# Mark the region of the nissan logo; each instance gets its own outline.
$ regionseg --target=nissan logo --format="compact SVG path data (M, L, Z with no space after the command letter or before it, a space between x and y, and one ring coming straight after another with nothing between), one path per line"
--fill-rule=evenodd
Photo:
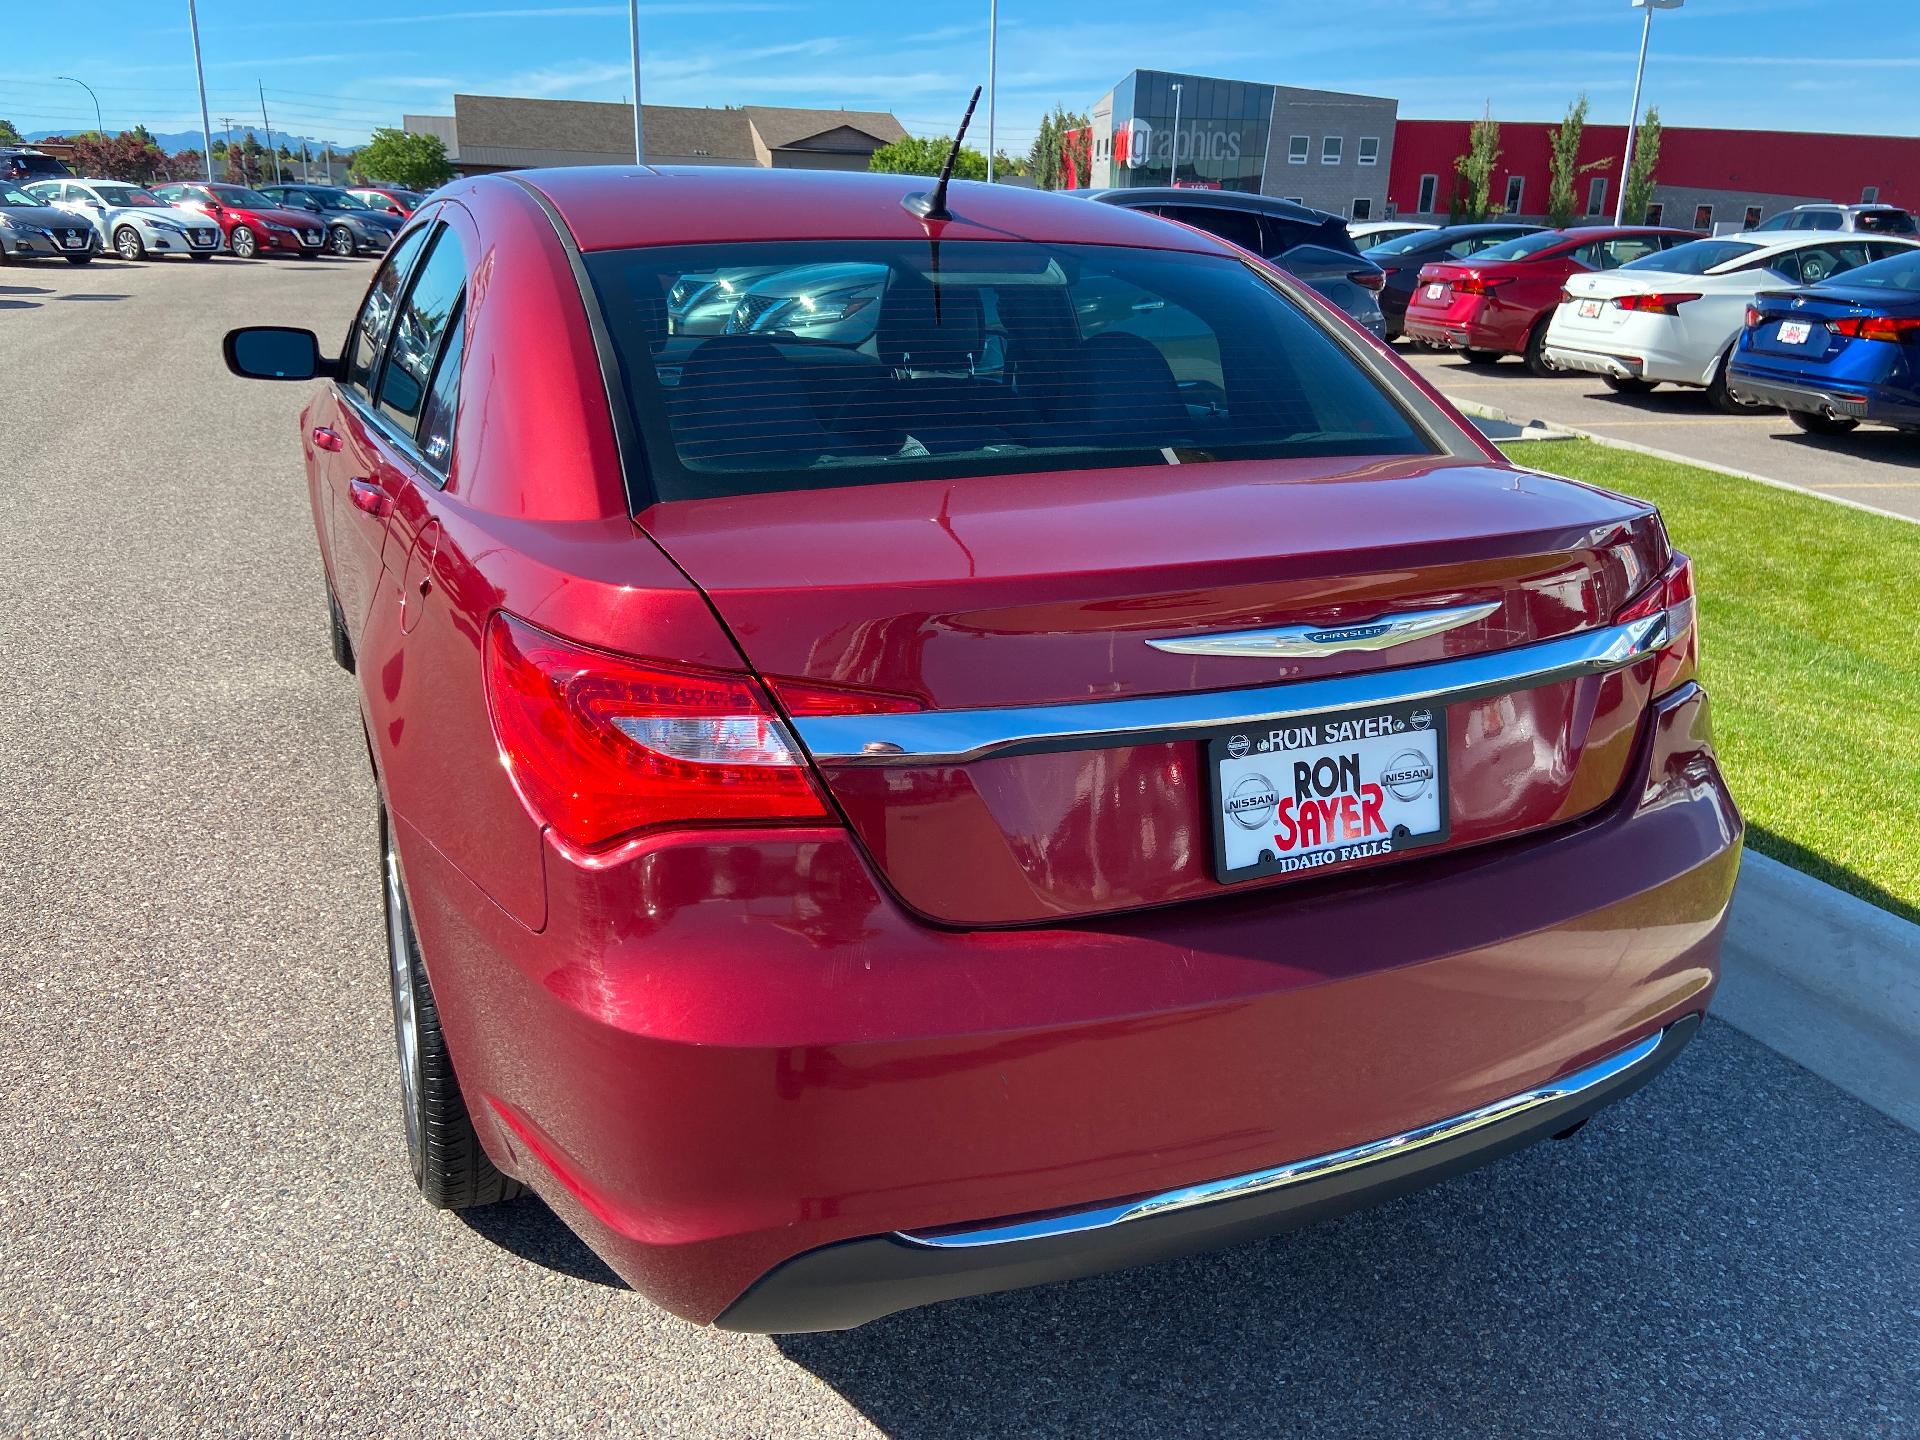
M1251 774L1244 777L1236 784L1225 803L1226 814L1238 825L1250 831L1262 829L1268 824L1277 804L1278 796L1270 780L1263 775Z
M1409 749L1398 753L1388 761L1381 774L1381 783L1395 798L1404 802L1418 798L1435 778L1434 765L1419 751Z

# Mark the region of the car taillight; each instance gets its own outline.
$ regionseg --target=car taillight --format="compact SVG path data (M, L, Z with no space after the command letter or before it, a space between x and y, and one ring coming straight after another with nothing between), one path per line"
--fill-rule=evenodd
M1641 294L1627 294L1614 297L1610 303L1620 310L1667 315L1675 315L1680 305L1703 298L1700 292L1653 292Z
M1350 273L1348 277L1351 282L1375 292L1383 290L1386 280L1386 273L1381 270L1358 270Z
M1750 305L1745 310L1744 324L1745 328L1751 330L1764 323L1766 318L1765 313L1756 306Z
M1479 296L1487 296L1500 286L1510 283L1514 276L1483 276L1477 273L1471 273L1466 276L1453 280L1453 289L1456 294Z
M637 831L684 825L819 822L830 814L796 740L757 679L749 675L618 655L566 641L501 612L487 626L485 666L487 701L500 756L530 812L573 846L593 850ZM846 713L864 708L917 708L914 701L791 682L779 690L792 713Z
M1827 321L1827 328L1836 335L1863 340L1899 343L1920 334L1920 316L1858 316Z
M1698 662L1698 627L1693 573L1689 556L1676 553L1666 571L1615 616L1616 623L1624 624L1665 613L1665 636L1660 645L1653 687L1655 696L1665 694L1695 676Z

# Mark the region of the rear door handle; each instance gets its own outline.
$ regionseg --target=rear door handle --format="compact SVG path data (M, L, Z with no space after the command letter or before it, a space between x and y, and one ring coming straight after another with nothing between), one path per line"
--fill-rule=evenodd
M361 477L353 477L349 485L349 497L355 508L377 518L385 518L392 510L392 501L386 492L372 481Z
M314 445L320 449L332 452L341 451L343 443L341 437L328 426L316 426L311 429L311 438Z

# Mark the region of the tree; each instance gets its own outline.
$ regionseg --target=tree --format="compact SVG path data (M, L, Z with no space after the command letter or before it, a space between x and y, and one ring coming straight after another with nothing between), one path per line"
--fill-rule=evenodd
M869 171L907 175L938 175L953 145L952 136L931 139L909 136L874 150L869 163ZM953 178L983 181L986 177L986 158L982 152L963 146L954 164Z
M1611 158L1602 158L1580 166L1578 159L1589 103L1583 92L1571 106L1557 130L1549 137L1550 159L1550 182L1547 213L1548 224L1555 228L1563 228L1573 223L1579 214L1576 188L1578 177L1610 167Z
M1086 114L1067 111L1063 106L1056 105L1052 113L1043 117L1029 157L1030 170L1038 188L1050 190L1064 188L1069 178L1069 149L1081 184L1087 183L1091 158L1091 135L1086 133L1075 136L1073 132L1089 132L1090 122Z
M1492 177L1500 156L1498 124L1491 119L1490 102L1483 117L1471 123L1468 150L1456 158L1454 165L1458 181L1450 207L1450 218L1483 221L1492 211Z
M995 162L996 174L1027 176L1030 171L1030 159L1026 156L1011 155L1004 148L996 151Z
M443 142L436 136L416 134L388 127L374 129L370 142L358 152L354 160L353 171L369 180L381 181L425 192L436 188L453 178L453 168L448 160Z
M142 126L109 138L93 131L72 137L72 168L79 174L145 185L163 177L167 170L168 160Z
M11 122L5 119L0 119L0 144L13 145L19 145L25 143L24 138Z
M1650 107L1636 134L1631 165L1624 181L1623 220L1629 224L1644 224L1655 185L1655 169L1658 163L1662 130L1656 107Z

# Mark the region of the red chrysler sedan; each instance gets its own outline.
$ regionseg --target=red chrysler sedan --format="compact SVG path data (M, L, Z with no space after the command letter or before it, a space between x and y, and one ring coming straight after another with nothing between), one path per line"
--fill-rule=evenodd
M1428 264L1421 269L1403 324L1406 336L1441 348L1461 350L1471 364L1493 364L1508 354L1521 354L1532 373L1543 375L1554 372L1545 355L1545 337L1567 279L1575 273L1614 269L1633 260L1701 237L1697 231L1644 227L1586 227L1531 233L1482 250L1466 260Z
M154 192L170 204L207 213L222 228L230 254L243 260L273 253L308 258L320 254L326 239L325 227L316 223L311 212L292 211L281 207L265 195L246 186L227 183L175 182L154 187Z
M532 1188L634 1287L684 1318L758 1332L845 1328L910 1305L1090 1273L1287 1229L1567 1132L1656 1073L1693 1034L1711 995L1742 829L1716 763L1696 663L1692 572L1647 504L1512 466L1391 355L1298 282L1200 231L1066 197L963 183L944 205L899 176L619 168L524 172L462 181L424 205L381 264L336 361L305 331L252 327L226 340L237 374L327 381L301 422L337 658L354 674L375 779L406 1146L428 1201L471 1207Z

